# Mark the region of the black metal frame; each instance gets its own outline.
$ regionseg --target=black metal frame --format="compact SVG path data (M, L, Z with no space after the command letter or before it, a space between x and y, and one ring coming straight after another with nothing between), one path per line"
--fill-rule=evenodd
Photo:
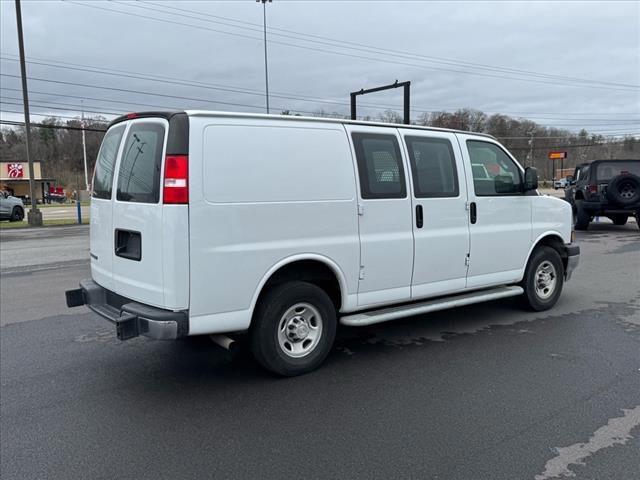
M375 92L403 87L404 93L403 111L404 115L403 123L408 125L410 122L410 81L400 82L397 80L392 84L369 89L362 89L358 91L350 93L351 113L351 120L357 120L356 109L356 96Z

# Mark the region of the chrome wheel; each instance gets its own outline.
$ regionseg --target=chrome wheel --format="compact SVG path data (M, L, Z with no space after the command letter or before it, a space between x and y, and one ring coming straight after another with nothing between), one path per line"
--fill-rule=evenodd
M278 327L278 341L281 351L287 355L294 358L298 358L306 356L316 348L322 335L323 324L321 315L315 307L307 303L297 303L288 309L281 318Z
M537 296L541 299L545 300L551 297L555 291L558 280L556 270L553 264L549 261L545 259L538 267L535 274L535 291Z

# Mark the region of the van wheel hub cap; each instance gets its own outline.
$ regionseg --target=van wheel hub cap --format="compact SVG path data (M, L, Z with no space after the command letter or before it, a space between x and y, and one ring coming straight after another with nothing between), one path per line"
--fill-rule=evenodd
M295 358L304 357L314 350L318 344L322 334L322 318L318 310L310 304L306 303L297 303L285 311L279 323L278 334L278 341L281 351L286 355Z
M552 263L546 260L541 263L536 271L535 278L535 290L538 297L542 299L547 299L552 296L555 290L557 282L557 275L556 270Z

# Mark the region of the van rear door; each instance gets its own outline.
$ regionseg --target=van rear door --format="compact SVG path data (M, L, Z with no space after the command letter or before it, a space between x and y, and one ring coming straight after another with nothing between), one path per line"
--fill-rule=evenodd
M129 121L118 165L113 206L113 229L114 247L112 254L113 290L120 294L144 303L160 307L164 307L164 291L162 263L163 259L162 205L160 201L160 182L163 163L166 133L168 129L168 123L165 119L155 118L142 118Z
M113 290L112 266L113 260L112 256L113 246L112 226L113 222L113 183L116 164L122 141L126 128L126 124L120 123L110 128L103 139L97 158L93 176L92 197L90 212L90 253L92 278L98 283L109 290Z

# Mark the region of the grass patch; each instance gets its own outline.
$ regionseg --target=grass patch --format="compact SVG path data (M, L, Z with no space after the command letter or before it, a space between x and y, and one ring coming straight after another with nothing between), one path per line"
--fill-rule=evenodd
M58 207L76 207L76 203L74 202L71 202L67 203L60 203L42 204L38 204L38 209L42 209ZM90 201L82 201L80 202L82 207L89 207L90 205ZM25 204L25 208L30 208L31 204Z
M43 226L77 225L77 219L52 219L48 220L44 219L43 222ZM0 229L32 228L28 224L26 220L19 222L14 222L4 221L0 222ZM82 224L89 224L89 218L82 218Z

